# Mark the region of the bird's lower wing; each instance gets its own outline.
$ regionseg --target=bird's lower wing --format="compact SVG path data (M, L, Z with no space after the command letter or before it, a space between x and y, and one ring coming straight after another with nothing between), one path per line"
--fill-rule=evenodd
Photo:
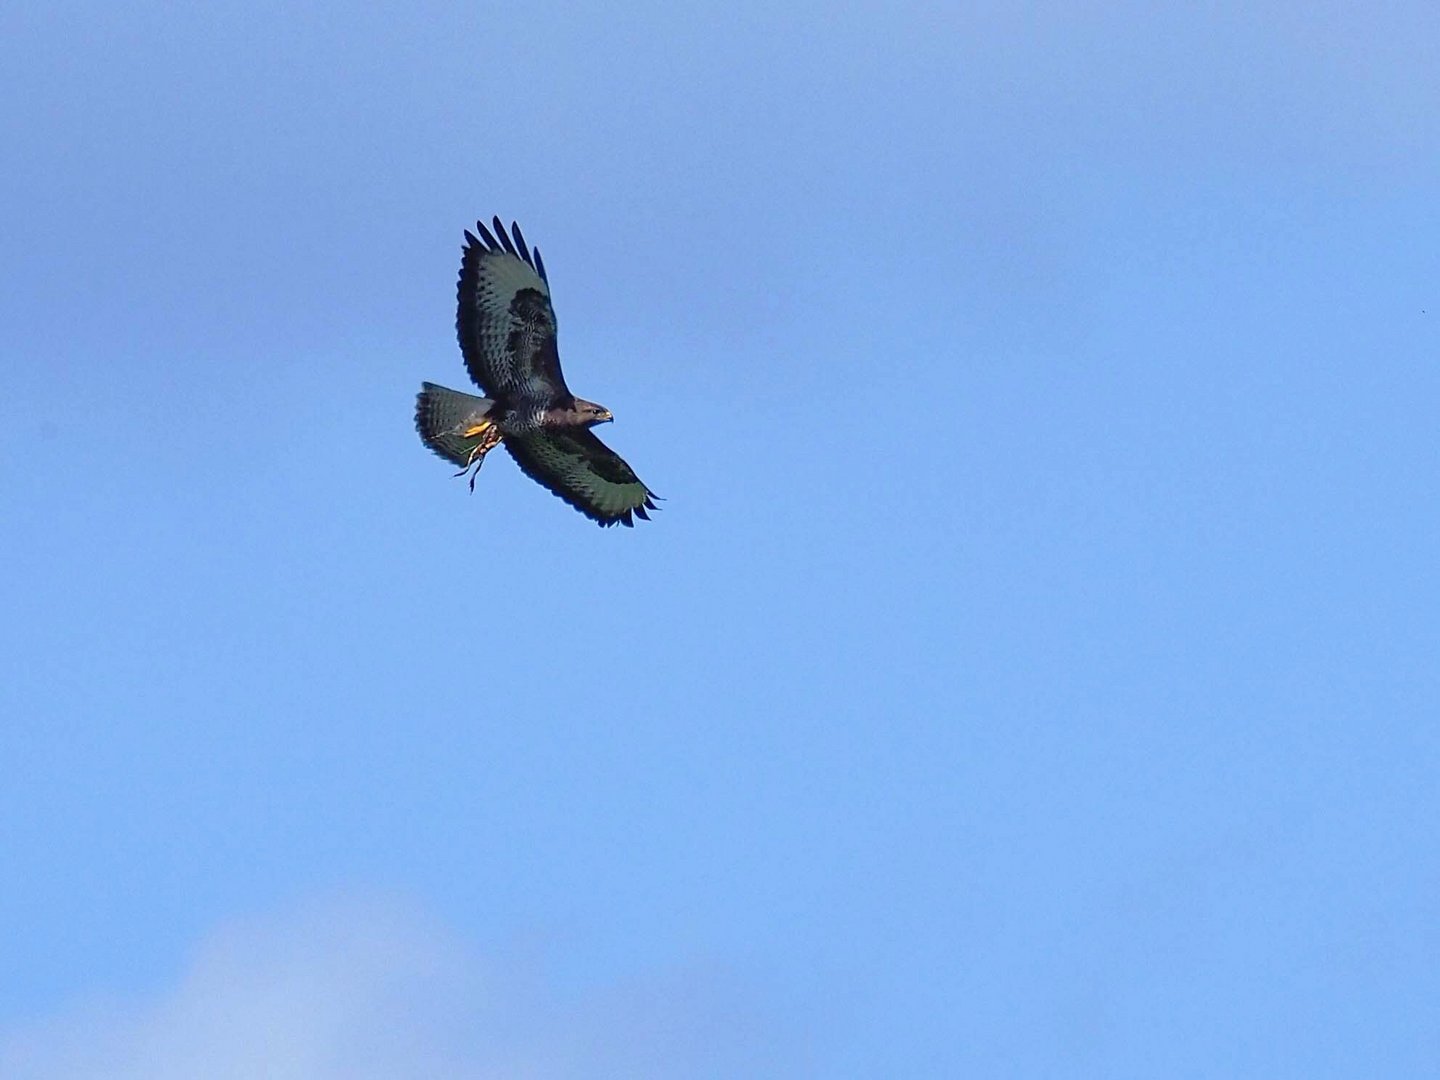
M633 514L648 520L646 511L655 509L654 495L638 478L629 465L588 429L579 428L567 431L506 438L503 444L526 474L602 526L620 524L633 527Z

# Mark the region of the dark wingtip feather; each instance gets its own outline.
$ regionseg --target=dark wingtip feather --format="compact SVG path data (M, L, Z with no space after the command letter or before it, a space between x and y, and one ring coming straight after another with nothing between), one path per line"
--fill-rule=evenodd
M476 247L480 245L480 242L470 230L466 229L464 233L467 248Z
M495 231L505 251L513 255L517 254L516 250L501 221L497 214L493 219L493 223Z
M500 245L483 222L477 221L476 228L480 236L483 238L488 249L492 251L498 251L502 250Z
M533 249L534 265L542 280L548 284L548 278L540 251L538 248Z
M518 249L519 256L533 269L535 265L529 248L517 222L512 221L511 232Z
M650 520L649 516L644 506L642 505L634 508L634 514L643 520L648 521Z

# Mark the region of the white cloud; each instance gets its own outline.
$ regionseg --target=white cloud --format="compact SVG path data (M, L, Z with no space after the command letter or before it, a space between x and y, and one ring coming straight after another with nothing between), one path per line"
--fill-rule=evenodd
M775 1025L756 1014L732 981L715 971L680 971L569 1000L534 973L485 961L454 933L397 904L348 904L317 906L283 919L249 920L223 926L202 942L175 988L157 1000L141 1004L90 1003L0 1034L0 1075L9 1080L416 1080L477 1080L623 1077L794 1076L805 1071L793 1054L784 1053Z

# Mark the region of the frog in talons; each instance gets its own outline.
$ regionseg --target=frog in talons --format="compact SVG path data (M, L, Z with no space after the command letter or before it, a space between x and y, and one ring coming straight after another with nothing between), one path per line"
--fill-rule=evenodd
M502 442L502 435L497 425L488 420L484 420L459 433L462 438L468 440L473 438L478 439L470 449L463 468L454 475L460 477L470 473L469 489L473 494L478 474L488 452Z

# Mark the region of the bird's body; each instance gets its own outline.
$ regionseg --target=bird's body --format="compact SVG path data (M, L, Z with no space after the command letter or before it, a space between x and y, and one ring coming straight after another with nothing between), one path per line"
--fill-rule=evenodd
M600 525L633 525L633 516L647 518L655 497L624 461L589 430L614 418L604 407L571 394L559 366L555 319L543 262L526 244L517 224L508 235L496 217L494 235L482 223L476 226L482 240L467 231L459 281L457 331L467 371L486 396L479 397L425 382L416 402L416 427L424 443L443 458L477 473L489 450L503 443L522 470Z

